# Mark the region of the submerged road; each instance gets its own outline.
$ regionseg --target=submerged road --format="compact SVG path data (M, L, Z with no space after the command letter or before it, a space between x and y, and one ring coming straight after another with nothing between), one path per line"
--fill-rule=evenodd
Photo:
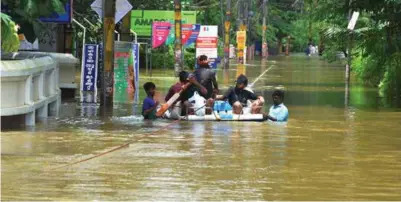
M347 100L344 89L344 68L335 64L329 64L316 58L295 57L270 57L268 63L255 62L243 69L237 70L234 65L228 72L218 71L218 79L223 91L233 84L237 73L245 73L251 82L256 81L253 86L255 93L263 95L267 101L264 111L268 110L271 104L271 92L277 88L285 91L284 102L290 113L288 124L274 124L266 122L180 122L173 124L166 120L145 122L139 117L131 114L139 112L141 105L117 104L113 111L113 117L100 118L95 106L83 106L75 102L63 101L60 117L40 124L35 127L1 131L1 200L164 200L180 201L188 200L401 200L401 107L379 97L376 89L367 88L353 81ZM154 78L149 79L156 83L162 97L175 79L154 71ZM52 169L105 152L125 143L130 143L121 149L81 163L57 169ZM145 98L141 89L140 99ZM162 130L169 124L168 130ZM148 134L153 131L159 131L154 134ZM128 97L121 97L122 102ZM143 78L141 84L148 80Z

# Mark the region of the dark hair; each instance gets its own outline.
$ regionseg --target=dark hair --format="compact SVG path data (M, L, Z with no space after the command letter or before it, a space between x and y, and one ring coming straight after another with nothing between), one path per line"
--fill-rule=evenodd
M239 75L236 81L236 84L244 84L246 87L248 84L248 80L246 76L242 74L240 75Z
M199 61L204 61L208 59L209 58L205 55L201 55L200 57L199 55Z
M277 96L281 98L283 101L284 99L284 92L280 90L276 90L272 93L272 97Z
M181 71L179 74L179 78L181 82L183 82L187 80L189 75L189 73L185 71Z
M155 84L152 82L146 82L143 86L145 91L148 92L152 89L156 88Z

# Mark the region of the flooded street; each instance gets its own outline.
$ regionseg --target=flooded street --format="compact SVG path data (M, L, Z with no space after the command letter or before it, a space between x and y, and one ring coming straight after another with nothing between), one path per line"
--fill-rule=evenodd
M1 131L1 200L170 200L174 201L195 200L386 200L401 200L401 103L389 102L379 97L376 89L366 88L352 80L349 98L346 99L344 88L344 67L334 64L329 64L316 58L295 57L270 57L267 63L255 62L238 71L246 74L251 82L266 71L254 85L254 93L263 95L267 102L263 110L267 112L272 103L271 94L276 87L285 90L284 104L289 108L289 120L287 124L275 124L267 122L194 122L161 120L150 122L142 120L140 114L141 105L126 103L116 104L110 117L102 118L96 106L84 106L79 103L63 100L60 118L51 118L35 127ZM177 79L156 71L152 78L141 77L140 100L144 98L142 84L149 80L155 82L162 98L167 90ZM218 81L223 92L233 83L238 72L234 64L228 72L218 71ZM127 143L131 143L120 149L92 159L62 168L57 168L99 154Z

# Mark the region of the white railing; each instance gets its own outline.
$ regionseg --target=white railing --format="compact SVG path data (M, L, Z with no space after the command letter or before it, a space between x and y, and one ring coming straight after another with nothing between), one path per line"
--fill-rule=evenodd
M57 62L49 56L40 56L42 57L14 60L4 60L0 61L1 87L0 85L1 95L1 108L0 112L1 116L25 115L25 125L35 125L36 117L41 118L46 118L48 115L53 116L57 116L59 112L59 107L61 99L61 92L59 88L59 70Z

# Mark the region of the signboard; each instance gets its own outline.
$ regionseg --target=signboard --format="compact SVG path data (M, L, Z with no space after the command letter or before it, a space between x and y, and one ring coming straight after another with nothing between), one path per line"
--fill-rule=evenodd
M205 55L209 58L217 58L218 56L218 49L217 51L218 43L218 26L202 26L204 25L200 26L200 30L199 35L196 41L196 57L200 56L201 55Z
M121 20L127 13L131 11L132 7L132 5L126 0L116 0L116 5L115 20L115 24ZM103 19L103 0L95 0L91 5L92 10L94 10L99 16L99 18Z
M182 39L181 43L183 44L187 44L186 43L191 36L192 32L192 24L182 24L181 33Z
M151 31L152 23L155 21L163 22L167 22L170 20L174 20L174 11L152 10L132 10L131 13L131 29L136 32L139 36L151 36ZM182 11L181 13L182 23L185 24L195 24L196 22L196 11Z
M81 101L82 103L84 98L83 96L83 92L94 92L95 94L94 99L91 101L96 102L97 87L96 82L97 82L98 68L98 50L99 46L95 44L85 44L84 51L82 66L81 73L81 82L80 86L81 94Z
M46 17L40 17L39 20L43 22L49 22L66 24L71 23L72 19L72 0L70 0L70 1L66 3L64 9L65 9L65 13L61 14L54 13L50 16Z
M359 12L353 12L351 19L349 22L347 29L352 30L354 30L354 28L356 24L356 22L359 16Z
M128 42L123 42L117 41L115 42L114 61L114 102L128 102L133 99L134 87L134 77L133 56L132 51L133 47L132 43Z
M193 24L192 27L192 31L191 35L187 41L186 40L185 47L187 47L196 42L197 39L200 31L200 25L198 24Z
M246 31L237 31L236 42L237 40L237 53L238 63L240 64L244 64L245 51L244 51L246 43Z
M165 45L168 45L174 43L175 39L175 29L174 20L169 20L169 21L171 25L170 32L167 39L166 40Z
M168 22L153 22L152 27L152 48L156 48L163 44L166 40L168 37L169 33L171 29L171 24Z
M138 102L139 102L139 57L140 59L139 54L140 45L139 43L135 43L134 45L133 43L133 48L132 52L133 58L133 63L134 81L134 86L135 96L134 100Z

